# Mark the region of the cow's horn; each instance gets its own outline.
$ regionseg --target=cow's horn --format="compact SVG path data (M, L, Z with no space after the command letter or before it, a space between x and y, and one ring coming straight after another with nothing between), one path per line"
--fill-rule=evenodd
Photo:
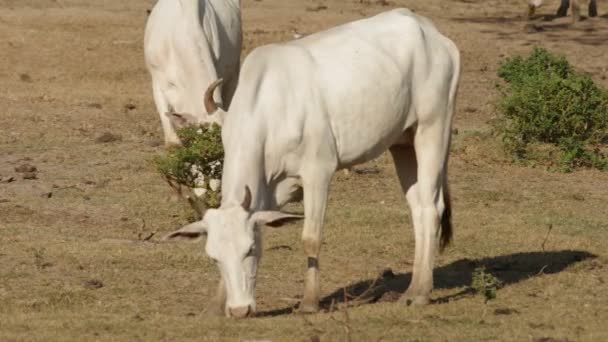
M211 84L209 86L205 92L204 97L204 105L206 110L208 114L212 114L216 112L218 108L218 106L215 102L213 96L215 89L220 86L223 82L223 81L222 77Z
M251 192L248 186L245 186L245 196L241 205L242 206L244 210L248 211L250 210L252 195L251 197Z

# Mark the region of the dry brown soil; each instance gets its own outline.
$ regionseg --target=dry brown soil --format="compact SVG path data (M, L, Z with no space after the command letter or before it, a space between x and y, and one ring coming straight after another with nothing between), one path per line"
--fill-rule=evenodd
M182 203L168 201L169 191L149 160L162 151L160 125L152 103L150 80L143 63L142 40L146 14L153 0L0 0L0 315L0 341L107 340L219 340L326 341L468 341L491 340L518 341L608 341L608 223L608 174L585 170L565 175L511 164L489 130L488 121L494 117L496 69L503 57L528 52L535 44L566 56L578 69L590 73L600 85L607 86L608 5L600 1L600 17L571 26L569 18L550 18L559 1L548 1L533 21L526 21L524 0L326 0L243 0L245 54L260 44L291 39L293 29L306 34L402 5L428 17L461 48L463 68L450 169L455 227L455 244L437 259L435 303L423 308L411 308L392 302L409 282L414 246L409 215L389 159L385 155L348 176L340 173L333 182L321 261L324 313L301 316L291 310L301 293L305 264L299 237L301 224L267 230L257 296L261 317L238 321L211 316L210 304L219 274L197 244L157 243L158 236L186 222L189 212ZM471 272L482 265L506 284L491 302L470 293ZM25 163L37 168L28 174L14 170ZM377 280L380 271L389 268L394 271Z

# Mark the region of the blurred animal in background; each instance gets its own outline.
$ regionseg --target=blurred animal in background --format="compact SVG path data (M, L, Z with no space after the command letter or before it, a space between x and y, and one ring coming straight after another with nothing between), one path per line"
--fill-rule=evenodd
M144 50L146 65L152 77L154 99L162 124L166 146L181 144L169 117L174 113L191 115L197 118L200 123L215 122L221 124L224 118L212 114L216 105L227 108L231 101L238 79L242 38L240 0L159 0L150 13L145 29ZM218 79L223 79L222 89L210 98L203 100L203 95L209 84Z
M562 17L567 16L568 8L571 7L572 17L573 22L576 22L580 20L580 9L579 0L561 0L560 6L557 11L556 14L557 17ZM533 17L537 8L543 4L543 0L528 0L529 8L528 15L529 19ZM588 0L588 13L589 17L597 17L597 0Z

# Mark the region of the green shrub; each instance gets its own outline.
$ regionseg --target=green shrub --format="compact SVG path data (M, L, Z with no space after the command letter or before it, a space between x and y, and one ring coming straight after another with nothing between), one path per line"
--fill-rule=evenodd
M608 155L606 147L608 140L608 93L594 84L589 76L575 71L564 57L556 56L541 48L535 48L528 58L517 57L509 58L501 64L497 74L507 83L499 87L503 97L498 101L498 108L502 115L497 127L507 150L518 160L553 164L566 171L579 167L593 167L604 170L608 169Z
M221 191L219 184L222 173L224 153L221 138L221 127L217 124L197 126L189 126L177 131L178 136L182 142L182 146L176 146L169 149L164 156L156 157L155 162L158 170L168 181L173 186L183 186L189 189L205 189L206 191L203 196L195 198L189 198L190 203L200 215L200 204L205 208L219 208ZM215 182L215 190L210 183Z
M491 274L486 272L485 267L482 266L475 269L472 275L472 281L471 288L475 293L480 294L484 297L486 303L490 300L495 299L497 290L503 286L503 282Z

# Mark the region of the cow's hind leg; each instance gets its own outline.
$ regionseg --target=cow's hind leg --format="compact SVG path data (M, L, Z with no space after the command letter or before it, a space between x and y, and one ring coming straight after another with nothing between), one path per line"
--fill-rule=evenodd
M589 17L596 17L597 15L597 5L596 0L590 0L588 9L588 13Z
M304 251L307 257L307 268L303 298L300 304L299 311L306 313L317 312L319 308L320 291L319 282L319 256L321 245L323 224L330 181L334 171L332 168L325 168L317 163L314 168L302 174L302 181L304 192L304 199L305 219L302 237Z
M570 3L569 0L562 0L556 14L557 17L563 17L567 16L568 8L570 7Z
M391 151L402 187L404 191L411 210L415 235L415 245L414 262L411 283L401 300L408 304L421 305L427 304L430 299L430 293L433 288L433 271L437 242L437 238L442 220L447 213L444 199L446 169L445 168L449 138L446 134L446 127L449 123L438 120L429 126L419 125L416 130L413 148L409 146L393 146ZM442 235L450 233L451 227L445 231Z
M413 221L413 225L415 238L414 265L414 271L420 268L418 264L422 259L423 245L424 237L423 239L420 218L420 209L417 191L417 161L414 147L409 145L394 145L390 150L401 186L409 205ZM429 300L422 298L416 303L423 304ZM412 278L410 286L415 283L420 283L417 279ZM416 271L413 276L419 276ZM408 295L413 292L408 291Z

